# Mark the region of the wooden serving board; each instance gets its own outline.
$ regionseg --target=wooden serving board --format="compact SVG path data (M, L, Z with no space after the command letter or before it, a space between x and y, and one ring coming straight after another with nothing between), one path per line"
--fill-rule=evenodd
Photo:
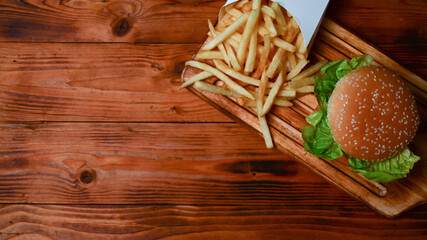
M427 117L427 82L409 71L354 34L328 19L324 19L310 53L309 58L312 63L324 58L332 61L344 58L348 59L364 53L370 54L376 60L375 64L384 66L391 69L401 75L407 82L409 87L416 97L421 118L420 128L410 147L421 158L407 178L383 184L368 180L363 176L352 171L349 167L345 158L332 161L324 160L304 151L301 134L302 127L306 124L305 117L318 107L317 102L313 94L307 95L293 101L294 105L292 108L278 107L274 108L267 116L275 147L287 155L297 160L330 182L386 217L395 217L405 211L427 202L427 140L427 129L426 125ZM254 112L239 105L229 98L190 87L189 90L219 110L238 122L246 126L261 136L262 135L257 116ZM182 81L185 81L200 71L187 66L182 73Z

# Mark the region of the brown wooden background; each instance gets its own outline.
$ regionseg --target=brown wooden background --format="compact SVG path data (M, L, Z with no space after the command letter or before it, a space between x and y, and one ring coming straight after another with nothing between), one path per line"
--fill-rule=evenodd
M225 1L117 0L94 1L78 0L0 0L0 239L333 239L424 239L427 235L427 206L418 207L395 219L386 219L334 187L291 159L274 150L266 150L262 139L236 124L186 90L179 91L180 74L185 62L204 40L207 29L206 19L215 20L219 9ZM326 16L362 36L410 70L427 80L427 2L423 0L380 0L331 0Z

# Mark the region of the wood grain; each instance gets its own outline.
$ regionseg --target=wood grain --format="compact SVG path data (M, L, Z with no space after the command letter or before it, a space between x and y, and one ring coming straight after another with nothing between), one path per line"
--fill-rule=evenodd
M185 90L177 90L180 83L179 77L185 61L190 58L199 44L93 44L77 43L73 44L51 43L0 43L0 51L3 55L0 59L0 121L126 121L149 122L230 122L230 120Z
M256 240L269 239L275 240L292 239L313 239L326 240L335 238L353 240L364 239L381 240L397 240L401 239L422 240L427 233L427 220L423 217L427 212L427 207L420 208L418 212L408 213L398 219L377 219L377 215L348 198L344 197L335 206L326 202L316 203L317 209L310 204L318 198L314 198L304 203L299 203L296 199L287 205L273 206L195 206L175 205L151 206L95 205L0 205L0 239L124 239L164 240L177 239L181 240L186 239L204 240L209 239L252 239Z
M155 43L201 43L208 30L207 19L216 19L218 15L218 9L223 5L225 1L187 0L179 1L159 0L155 1L139 0L131 0L123 1L117 0L95 1L83 1L73 0L61 1L51 0L47 1L41 0L24 0L20 1L10 0L3 0L0 7L0 41L27 42L132 42Z
M284 204L287 200L287 194L303 197L307 190L321 197L326 185L321 179L302 166L275 150L265 150L262 138L254 136L234 123L226 124L209 123L176 125L172 123L30 123L26 124L0 124L0 201L4 203L47 203L148 204L217 204L220 198L222 204L254 205L275 204Z

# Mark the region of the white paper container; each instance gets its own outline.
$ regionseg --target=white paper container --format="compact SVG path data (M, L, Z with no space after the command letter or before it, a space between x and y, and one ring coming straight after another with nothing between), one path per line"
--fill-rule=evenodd
M301 29L302 33L305 43L310 43L307 45L309 50L322 20L328 4L330 0L275 0L279 4L289 12L290 12L297 22ZM223 7L224 7L239 0L228 0L225 5L221 8L219 16L221 18L223 15Z

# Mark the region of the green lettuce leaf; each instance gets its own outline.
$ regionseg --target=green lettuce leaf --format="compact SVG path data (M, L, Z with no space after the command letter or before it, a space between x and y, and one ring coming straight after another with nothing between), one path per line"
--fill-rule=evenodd
M343 154L342 150L339 148L332 135L327 117L323 111L319 110L314 112L306 118L307 122L314 126L304 126L302 131L302 135L304 142L304 147L306 151L311 153L317 156L325 159L332 160L336 159L342 156Z
M409 148L405 148L404 150L399 153L395 156L379 162L373 163L365 161L352 157L348 157L348 162L351 168L356 172L360 173L369 179L378 182L389 182L401 178L405 178L410 171L413 167L416 162L420 160L420 157L411 152Z
M373 58L368 55L362 55L352 59L348 62L344 59L328 63L321 70L322 75L315 76L315 95L318 101L320 109L319 111L315 111L306 118L307 122L313 126L305 126L302 131L302 136L304 140L304 146L305 150L319 157L330 160L334 160L341 157L344 154L335 141L331 132L327 116L327 108L329 99L339 79L354 69L360 67L366 66L372 64Z

